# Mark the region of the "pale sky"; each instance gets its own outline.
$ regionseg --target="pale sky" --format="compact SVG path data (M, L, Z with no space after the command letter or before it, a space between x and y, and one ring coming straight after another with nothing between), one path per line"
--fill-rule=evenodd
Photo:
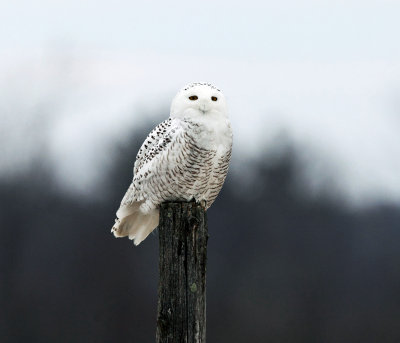
M327 178L335 178L344 198L357 202L368 202L371 198L400 202L400 45L398 41L400 9L400 1L250 1L238 3L222 1L181 2L89 1L17 1L0 3L0 76L0 118L4 118L1 142L6 151L0 159L0 174L8 173L28 161L30 156L38 152L49 155L55 163L59 177L64 183L88 187L96 180L96 171L107 162L107 158L98 154L100 146L106 153L108 145L128 133L130 128L143 122L143 112L155 123L164 118L155 116L163 109L167 118L169 104L176 91L188 82L205 81L214 83L223 90L228 99L235 137L236 173L246 173L239 163L262 151L273 157L282 129L296 145L303 159L305 179L316 193ZM35 136L32 127L39 127L44 131ZM46 149L40 150L37 140L41 140Z

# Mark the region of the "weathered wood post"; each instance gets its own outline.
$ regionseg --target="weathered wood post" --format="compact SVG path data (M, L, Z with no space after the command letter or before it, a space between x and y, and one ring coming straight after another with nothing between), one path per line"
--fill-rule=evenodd
M159 269L160 275L158 293L158 307L156 339L157 343L206 343L206 269L207 241L208 237L206 213L202 206L193 202L169 202L161 204L160 209L159 234Z

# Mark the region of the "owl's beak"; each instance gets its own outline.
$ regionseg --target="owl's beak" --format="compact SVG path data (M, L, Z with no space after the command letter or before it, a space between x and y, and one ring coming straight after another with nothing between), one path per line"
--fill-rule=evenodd
M203 112L204 115L206 111L207 112L209 109L206 103L201 103L199 107L200 111Z

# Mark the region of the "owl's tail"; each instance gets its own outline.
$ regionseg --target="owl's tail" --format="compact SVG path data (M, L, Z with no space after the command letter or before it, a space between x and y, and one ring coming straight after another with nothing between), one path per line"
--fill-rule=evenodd
M128 207L120 208L117 213L117 218L115 223L111 231L115 237L123 237L127 236L131 239L134 240L134 244L137 245L141 243L158 225L159 221L159 209L154 209L145 214L140 211L140 206L143 202L135 202Z

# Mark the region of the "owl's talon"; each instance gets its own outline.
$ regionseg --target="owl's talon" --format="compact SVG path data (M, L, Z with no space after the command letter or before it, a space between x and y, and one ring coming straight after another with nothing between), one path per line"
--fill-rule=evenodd
M199 202L203 209L205 210L206 209L207 201L206 200L202 200Z

